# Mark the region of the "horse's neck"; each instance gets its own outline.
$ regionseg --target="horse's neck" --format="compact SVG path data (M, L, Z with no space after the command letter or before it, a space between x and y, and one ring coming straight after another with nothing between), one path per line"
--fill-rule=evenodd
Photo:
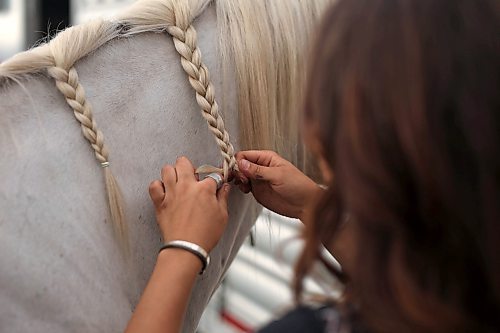
M88 57L81 60L76 66L82 84L86 91L87 99L92 106L98 129L102 131L110 153L110 162L124 193L125 199L137 198L139 192L147 199L147 186L149 182L159 177L159 171L165 163L174 163L178 155L186 155L192 159L195 165L207 164L220 165L220 155L212 134L208 132L205 120L201 117L194 93L180 65L180 57L174 48L171 38L166 34L145 33L132 38L112 41ZM50 79L38 78L24 83L27 93L19 87L13 86L5 92L2 101L3 117L7 117L1 140L6 140L2 147L12 146L14 155L9 160L41 154L40 158L45 159L50 153L53 162L66 167L66 173L79 172L90 175L93 180L88 189L90 193L103 191L101 170L81 132L79 124L74 118L72 112ZM195 23L199 31L199 46L203 53L203 60L212 71L217 94L222 94L218 72L216 48L216 19L214 11L211 7ZM237 137L237 112L226 112L226 127ZM42 188L49 188L51 180L41 179L35 184ZM75 160L79 160L77 169L73 168ZM97 200L92 200L90 204L95 205ZM234 99L228 104L235 105ZM130 216L131 221L138 216ZM53 146L53 151L46 150Z
M152 268L160 240L147 191L149 182L158 178L161 167L166 163L173 163L178 155L188 155L196 165L221 163L219 151L199 112L194 93L180 65L180 60L169 35L148 33L109 43L76 65L88 102L92 103L97 126L102 130L110 152L110 162L123 191L131 244L130 261L124 261L118 245L113 238L110 223L103 223L108 217L102 172L70 109L51 79L36 77L24 82L24 89L15 85L0 91L0 147L2 153L0 199L0 262L14 265L8 276L0 274L0 284L13 292L21 290L12 309L22 316L28 299L35 298L36 313L53 325L55 313L76 313L83 310L82 317L92 318L82 326L83 332L94 324L110 324L93 331L115 331L123 325L139 295ZM252 214L243 226L240 219L250 203L239 194L233 193L230 215L233 219L213 256L212 272L198 284L186 323L195 326L207 299L230 262L251 224ZM194 24L199 32L199 44L204 61L212 72L217 96L224 94L224 104L235 106L234 98L228 90L222 92L216 49L216 16L210 7ZM225 112L226 126L235 141L237 137L237 112ZM80 305L71 307L65 296L71 293L82 300ZM39 295L40 290L55 299L58 292L64 293L47 308L46 294ZM8 299L0 297L0 308L6 308ZM110 320L109 310L115 314ZM40 331L50 330L41 326Z

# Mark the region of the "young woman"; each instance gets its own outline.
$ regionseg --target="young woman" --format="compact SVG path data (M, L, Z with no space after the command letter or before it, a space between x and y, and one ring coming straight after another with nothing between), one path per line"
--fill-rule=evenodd
M346 283L346 295L342 302L326 307L333 316L321 316L318 310L300 308L262 331L271 332L498 332L500 328L500 93L500 3L495 0L338 0L324 19L312 57L303 116L303 133L309 146L317 155L327 189L323 190L289 163L274 153L265 151L244 151L237 155L242 175L238 176L241 190L251 193L265 206L281 214L302 219L305 224L306 247L297 266L296 294L300 299L301 281L318 255L322 243L339 259L344 269L336 274ZM153 274L128 328L129 332L178 332L194 279L204 264L203 249L208 252L216 245L226 223L228 185L217 191L214 179L196 180L193 167L187 158L180 158L174 166L166 166L162 171L162 180L151 183L150 193L157 212L157 219L165 241L182 240L197 245L187 250L174 245L161 251Z

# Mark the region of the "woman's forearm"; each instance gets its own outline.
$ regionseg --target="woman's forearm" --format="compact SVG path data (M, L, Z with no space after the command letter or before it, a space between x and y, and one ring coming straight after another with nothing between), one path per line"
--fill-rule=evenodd
M158 257L157 262L152 275L136 309L126 329L126 333L143 332L154 333L158 332L165 333L175 333L180 332L190 295L197 276L202 266L200 260L194 255L184 250L178 249L166 249L161 252Z
M199 181L195 173L195 169L191 162L185 157L179 157L174 165L165 165L161 171L161 179L153 181L148 188L156 213L156 220L161 231L163 240L167 243L182 240L198 245L208 253L215 247L222 236L228 220L227 204L230 186L226 184L220 189L217 179L222 176L218 174ZM158 256L155 268L131 319L126 330L127 333L143 332L150 333L179 333L182 327L187 306L194 283L204 263L194 254L183 249L171 248L165 248Z

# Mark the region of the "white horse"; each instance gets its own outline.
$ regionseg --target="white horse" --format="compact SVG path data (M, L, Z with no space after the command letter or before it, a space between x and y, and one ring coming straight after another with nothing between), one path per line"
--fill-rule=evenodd
M272 148L299 164L305 161L297 130L296 108L301 98L306 49L311 31L328 0L142 0L112 19L94 21L65 30L49 43L17 55L0 65L0 332L116 332L124 329L151 271L161 242L147 191L148 184L158 177L162 164L174 162L177 156L186 155L197 165L206 164L221 165L225 175L234 167L234 148ZM193 332L205 307L254 222L260 208L249 196L233 191L230 198L230 224L212 256L212 263L194 288L183 331ZM221 102L221 112L217 107L214 91ZM210 81L207 68L214 74ZM122 188L123 202L117 184ZM216 157L223 153L222 162Z

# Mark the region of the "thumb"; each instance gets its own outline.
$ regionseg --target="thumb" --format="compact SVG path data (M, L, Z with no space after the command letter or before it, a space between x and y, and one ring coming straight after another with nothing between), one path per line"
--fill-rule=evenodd
M227 206L228 200L228 199L231 187L230 185L226 183L223 186L217 193L217 198L220 205L226 212L228 208Z
M240 172L244 175L250 179L257 179L261 180L272 181L274 177L275 173L272 167L268 167L256 164L249 161L245 159L241 159L238 164Z

